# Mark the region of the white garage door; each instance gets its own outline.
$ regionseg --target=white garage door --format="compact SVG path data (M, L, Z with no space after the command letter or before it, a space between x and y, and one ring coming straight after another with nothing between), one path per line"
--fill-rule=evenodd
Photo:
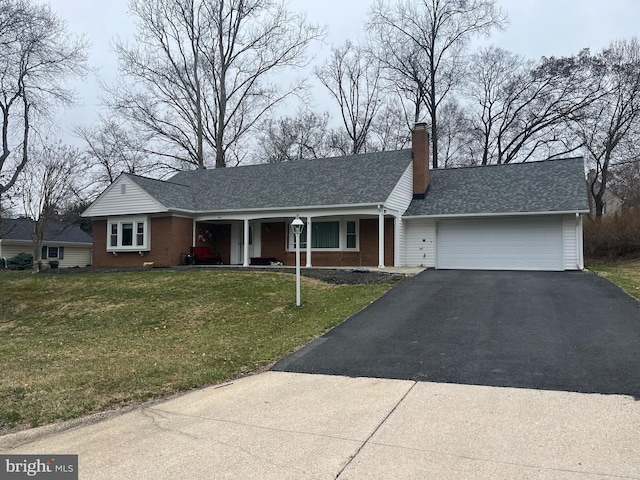
M440 269L530 270L563 270L563 253L562 220L561 216L550 216L546 217L526 217L495 219L481 219L447 220L439 221L437 225L436 267Z

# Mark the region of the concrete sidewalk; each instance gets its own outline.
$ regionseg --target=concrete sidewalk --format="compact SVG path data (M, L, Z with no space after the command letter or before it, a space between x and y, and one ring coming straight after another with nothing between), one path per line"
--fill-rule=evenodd
M41 437L30 432L0 437L0 453L79 454L80 479L389 479L393 478L482 479L539 479L629 478L640 479L640 405L630 397L477 386L275 372L267 372L222 385L203 389L93 424L79 426Z

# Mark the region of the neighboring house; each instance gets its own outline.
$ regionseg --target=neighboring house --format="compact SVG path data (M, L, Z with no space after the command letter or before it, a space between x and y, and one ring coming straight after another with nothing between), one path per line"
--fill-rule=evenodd
M582 270L582 214L589 213L581 158L528 163L429 171L429 140L425 124L418 124L412 134L412 149L330 158L177 173L168 182L127 174L120 175L82 215L93 219L94 243L94 266L131 266L151 262L162 265L181 264L193 246L208 246L227 264L249 265L265 259L276 259L287 265L295 264L295 250L290 224L297 215L306 223L301 242L303 266L420 266L440 268L537 270Z
M83 231L79 227L58 222L49 222L46 227L42 249L42 260L46 266L51 261L58 261L60 268L71 267L83 267L92 264L92 253L93 241L92 237ZM21 253L33 254L33 243L31 235L33 220L26 218L17 219L0 219L0 257L5 265L6 260L12 258Z
M603 194L603 216L610 216L618 213L622 210L623 200L610 189L606 188ZM587 186L590 215L591 219L596 217L596 210L595 199L590 186L594 183L594 181L596 174L595 170L591 169L588 174L586 182ZM597 180L595 181L594 190L597 192L600 188L601 183Z

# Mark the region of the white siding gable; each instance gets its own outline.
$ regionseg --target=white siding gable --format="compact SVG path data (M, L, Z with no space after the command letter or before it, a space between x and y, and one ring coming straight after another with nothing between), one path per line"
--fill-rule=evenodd
M168 209L157 201L145 191L123 174L109 186L87 210L84 215L92 217L111 216L137 214L157 213L166 212Z
M389 209L397 211L401 216L406 211L413 198L413 166L411 163L407 168L398 182L384 204Z

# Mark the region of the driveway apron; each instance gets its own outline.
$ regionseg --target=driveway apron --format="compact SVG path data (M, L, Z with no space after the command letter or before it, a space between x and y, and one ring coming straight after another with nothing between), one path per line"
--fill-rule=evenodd
M464 384L630 395L640 399L640 304L607 280L589 272L507 272L427 270L397 286L367 308L299 351L277 363L273 369L279 371L396 379Z

